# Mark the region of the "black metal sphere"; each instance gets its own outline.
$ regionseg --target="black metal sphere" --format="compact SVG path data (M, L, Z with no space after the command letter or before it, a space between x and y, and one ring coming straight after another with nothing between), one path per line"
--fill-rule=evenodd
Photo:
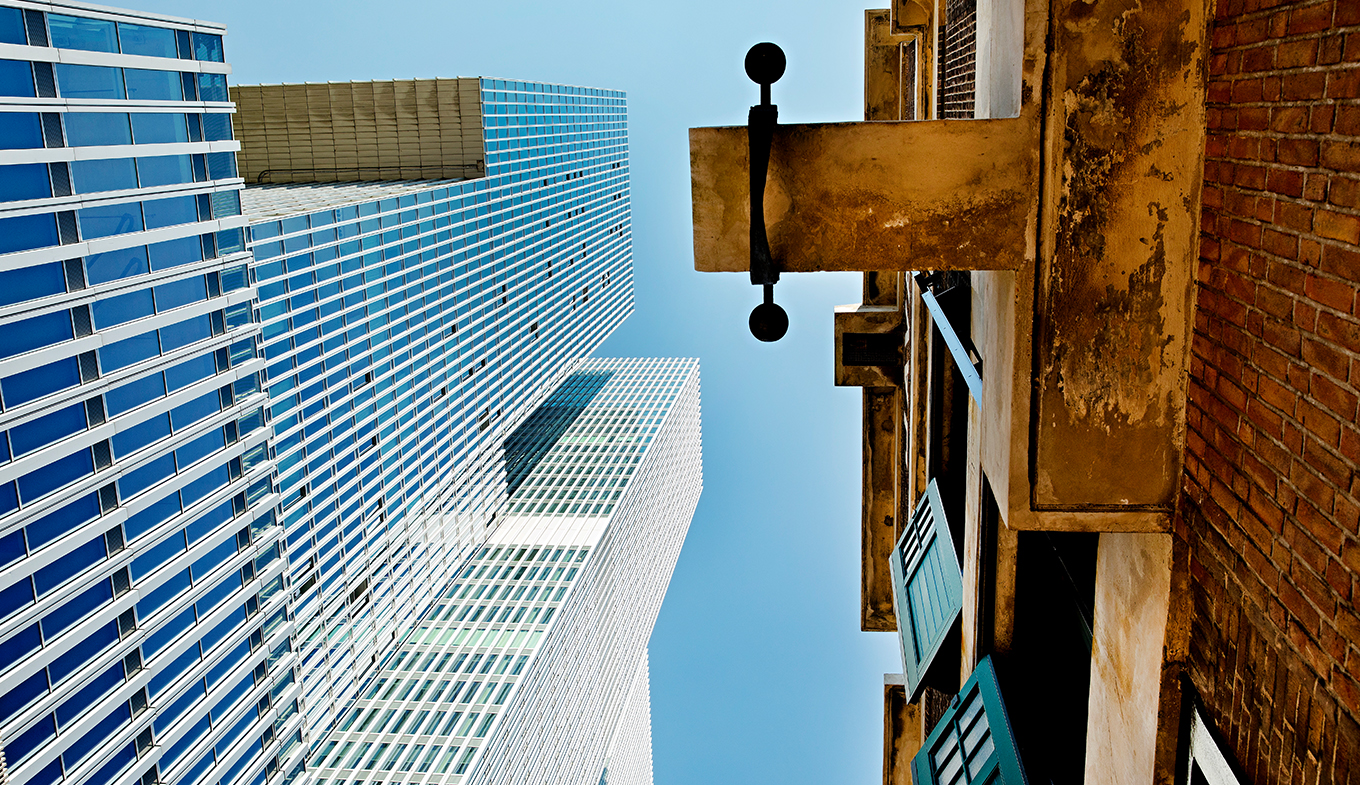
M780 340L786 333L789 325L789 319L784 309L776 303L767 302L757 305L752 311L749 318L749 326L753 336L763 342L772 342Z
M782 50L778 45L768 42L763 42L755 45L749 50L745 58L745 71L751 80L762 85L772 84L780 79L784 73L786 65L786 59Z

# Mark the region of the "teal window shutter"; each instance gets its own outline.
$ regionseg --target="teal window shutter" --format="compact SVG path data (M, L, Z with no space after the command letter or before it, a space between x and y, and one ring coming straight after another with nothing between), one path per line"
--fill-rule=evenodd
M922 746L912 763L913 785L967 785L973 783L1005 785L1026 785L1027 781L1004 703L1001 696L992 662L989 655L980 662Z
M932 481L915 509L906 529L897 544L890 562L894 591L894 605L903 658L906 689L911 702L917 699L930 664L962 611L962 577L952 538L935 482Z

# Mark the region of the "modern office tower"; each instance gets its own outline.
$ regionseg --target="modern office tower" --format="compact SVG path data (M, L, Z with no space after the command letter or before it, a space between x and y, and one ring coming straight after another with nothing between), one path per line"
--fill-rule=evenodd
M501 477L500 444L543 397L632 311L632 284L624 97L611 91L485 79L440 79L386 82L235 87L244 172L249 180L286 183L248 186L243 197L251 234L279 491L308 745L317 745L353 697L362 679L496 524L510 490ZM372 178L422 175L444 179L391 181ZM317 178L351 178L352 182L297 182Z
M632 308L623 96L619 93L488 80L453 80L466 107L434 118L437 135L377 132L407 86L421 99L429 82L377 83L377 116L358 100L345 115L356 118L362 168L396 149L398 170L276 172L242 201L219 26L91 6L26 2L23 9L0 6L0 528L0 779L15 782L255 784L296 776L306 753L396 629L457 566L457 553L486 537L506 491L490 481L497 444L578 358L592 350ZM439 167L408 167L411 148L449 160ZM261 261L248 267L246 223ZM297 184L302 180L337 180L342 173L360 184Z
M468 551L460 570L438 589L437 600L405 627L309 765L318 785L366 782L517 783L651 783L646 646L702 487L698 361L586 359L510 436L500 450L501 478L509 497L501 520L488 540Z
M0 487L0 780L16 783L174 781L230 782L240 774L261 780L266 765L298 739L286 593L280 590L282 529L274 524L271 456L250 286L226 80L221 27L201 22L65 3L24 2L22 9L0 5Z

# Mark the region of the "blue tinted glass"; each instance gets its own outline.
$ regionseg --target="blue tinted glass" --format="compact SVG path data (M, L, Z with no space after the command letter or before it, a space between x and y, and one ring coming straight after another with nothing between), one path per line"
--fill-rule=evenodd
M155 287L155 300L158 312L163 312L167 310L207 299L205 280L201 275L165 284Z
M0 324L0 357L10 357L63 341L72 339L74 335L69 312L63 310L7 324Z
M128 706L124 704L114 709L108 716L71 742L62 755L63 761L68 770L72 769L92 751L113 735L116 730L129 721L130 717Z
M93 474L93 461L89 448L85 448L77 452L55 461L35 471L21 477L17 481L20 499L27 504L61 487Z
M194 611L193 607L188 607L172 618L163 623L159 628L148 636L143 646L144 657L153 657L162 649L177 638L194 623ZM197 647L192 649L197 654ZM141 606L139 602L139 616Z
M209 141L218 141L229 140L233 138L232 130L231 115L222 113L209 113L201 116L205 139Z
M129 158L117 159L79 160L70 163L70 169L76 193L93 193L108 191L134 189L138 187L137 172L133 159Z
M1 431L0 434L0 462L8 462L11 458L8 440Z
M121 431L114 435L111 440L115 455L121 457L128 455L143 447L170 435L170 424L168 414L160 414L146 421Z
M177 465L181 471L211 454L224 446L224 438L220 429L215 429L189 442L175 451Z
M133 143L127 113L103 113L71 112L64 115L67 143L73 147L113 145L127 145Z
M161 373L156 373L128 383L112 390L105 394L106 405L111 416L116 416L152 400L162 397L166 393L164 380Z
M145 202L146 228L151 229L180 224L196 222L198 218L195 198L191 196L183 196L149 201Z
M0 643L0 662L9 663L19 662L24 656L39 648L42 640L37 623L33 624Z
M188 538L191 545L217 530L224 524L232 520L233 514L231 502L227 501L202 516L188 525L187 530Z
M159 354L159 343L155 330L106 345L98 350L101 369L105 372L111 372L128 366Z
M110 100L121 100L125 98L123 84L122 69L111 67L56 63L55 70L61 96L67 98Z
M238 228L221 231L216 233L216 242L219 254L224 255L230 253L239 252L245 250L244 237L243 229Z
M94 631L91 635L82 640L66 653L54 659L48 668L54 686L110 646L118 643L118 636L116 622L111 622ZM121 674L122 668L120 664L115 666Z
M86 616L100 609L102 605L112 600L112 592L110 580L102 580L94 586L77 596L43 618L41 622L44 638L49 642L57 635Z
M38 113L22 112L0 112L0 149L31 149L44 147ZM0 17L6 11L15 9L0 9Z
M202 61L224 62L224 56L221 36L193 32L193 43L195 59Z
M154 698L167 686L184 674L189 668L199 660L199 649L196 644L183 652L172 662L165 666L151 678L147 686L149 694ZM154 634L148 638L147 652L149 652L158 648L161 642L156 640Z
M0 166L0 202L44 198L48 198L52 196L46 163Z
M96 494L89 494L29 524L25 530L31 548L35 550L67 534L75 531L88 522L99 516L100 512Z
M27 45L25 30L20 9L7 7L0 7L0 43L6 43L22 45Z
M137 604L137 614L140 619L147 619L158 609L190 587L190 578L189 571L186 567L178 573L169 577L160 586L143 593L143 598Z
M77 211L82 239L86 240L140 231L142 227L141 205L137 202L91 207Z
M92 302L91 308L96 327L102 329L122 324L155 313L153 295L149 288Z
M5 745L6 762L8 766L15 766L29 755L55 736L55 725L51 715L46 715L29 728Z
M237 177L235 154L231 152L223 153L208 153L206 157L209 171L209 177L214 180L232 178Z
M185 115L181 113L132 113L131 120L134 137L136 144L169 143L186 142L190 141L186 124Z
M11 97L36 97L35 89L32 77L32 70L29 62L12 60L0 60L0 96Z
M203 395L177 407L170 412L174 428L177 432L190 425L218 412L220 404L217 391L214 391Z
M0 381L0 388L3 392L6 407L13 407L81 383L76 358L64 358L50 364L15 374Z
M222 466L195 480L185 485L180 492L186 506L194 503L228 484L230 479L226 465Z
M0 254L58 245L58 239L54 214L37 214L7 218L0 218Z
M237 627L246 617L243 608L238 607L210 631L202 636L201 643L205 652L209 651L219 643Z
M48 689L47 674L41 669L26 679L2 697L0 697L0 722L7 722L37 698L47 693ZM1 12L9 9L0 9Z
M230 574L202 597L195 605L196 610L201 618L209 614L223 601L241 587L241 577L239 571Z
M138 246L104 253L91 255L86 257L87 278L91 284L105 283L148 272L146 247Z
M174 58L178 57L174 31L172 29L133 24L124 22L118 24L118 35L123 53L147 56Z
M128 473L118 481L120 497L125 498L132 497L155 484L174 474L173 456L168 454L153 460L147 464Z
M25 578L0 591L0 619L5 619L15 612L25 607L34 601L34 596L31 581ZM12 536L18 536L17 532Z
M65 279L62 266L58 261L35 266L0 272L0 305L7 305L65 292Z
M137 158L137 166L141 186L147 188L168 185L189 183L194 182L190 156L186 155Z
M206 102L224 102L229 101L225 75L219 74L197 74L199 99Z
M126 68L124 73L128 100L149 100L178 101L183 100L181 77L178 71L167 71Z
M52 762L36 773L28 780L27 785L53 785L62 779L63 775L60 758L53 758Z
M26 555L26 550L22 530L16 530L0 538L0 567L4 567Z
M211 354L198 356L170 368L166 370L166 381L170 391L174 392L215 374L216 370L215 362ZM201 400L205 400L208 396L204 396Z
M68 699L55 711L59 725L64 727L76 719L87 709L91 707L101 698L123 683L123 672L121 664L117 664L105 671Z
M61 409L33 420L14 426L9 432L14 455L19 456L40 448L85 429L87 424L84 403L79 403Z
M152 271L158 271L195 262L202 260L202 248L198 237L187 237L152 244L148 246L150 263Z
M146 508L139 512L130 516L126 521L124 527L130 539L135 539L179 512L180 508L178 494L173 492L154 502Z
M180 530L173 533L133 560L131 568L131 574L134 582L139 581L178 554L184 552L186 548L184 531Z
M115 24L111 21L49 13L47 17L50 38L52 47L107 52L118 52Z
M160 333L163 351L169 352L195 342L207 339L212 336L211 325L208 315L205 315L189 319L161 328Z
M154 721L155 732L159 736L164 735L177 719L181 716L195 703L202 698L205 692L203 684L200 680L195 683L171 704L156 714Z

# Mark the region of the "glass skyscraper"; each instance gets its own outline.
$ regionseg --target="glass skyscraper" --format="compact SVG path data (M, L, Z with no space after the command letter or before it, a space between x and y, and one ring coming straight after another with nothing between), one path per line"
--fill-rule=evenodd
M645 643L698 492L698 372L691 362L582 360L632 311L632 287L625 102L621 92L488 79L249 87L234 119L218 25L71 3L0 8L0 776L15 783L212 783L248 785L315 777L330 740L361 741L346 721L398 699L412 711L367 720L402 757L380 756L366 779L429 781L404 765L414 743L450 776L479 781L529 781L559 765L598 780L608 758L616 772L642 770L646 694ZM512 548L544 569L496 592L540 590L479 627L460 627L445 614L462 581L490 599L495 565ZM305 151L277 149L271 101L318 125ZM425 695L425 681L487 667L497 693ZM416 674L438 666L399 699L365 692L391 666ZM425 629L442 626L440 650L481 664L414 663ZM409 741L416 711L461 713L458 726ZM592 723L548 733L536 718L569 708L594 713ZM580 670L583 656L610 655L592 675ZM567 738L578 756L541 757ZM661 465L684 482L667 487Z

